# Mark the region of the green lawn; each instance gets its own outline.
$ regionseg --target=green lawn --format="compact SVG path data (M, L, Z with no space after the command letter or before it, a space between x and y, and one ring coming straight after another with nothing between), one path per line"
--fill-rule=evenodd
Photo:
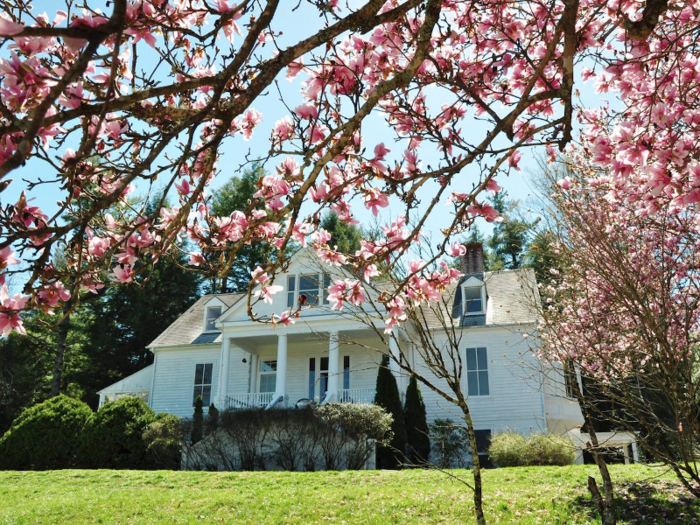
M473 521L470 490L444 473L432 471L370 471L299 473L276 472L228 473L150 471L93 471L68 470L44 472L0 472L0 524L47 523L53 524L76 523L351 523L452 523ZM585 486L588 473L597 474L595 467L492 469L485 474L486 512L490 523L597 523ZM612 474L620 494L621 523L700 523L700 505L685 495L672 475L660 467L626 466L612 466ZM469 471L452 471L456 475L468 477Z

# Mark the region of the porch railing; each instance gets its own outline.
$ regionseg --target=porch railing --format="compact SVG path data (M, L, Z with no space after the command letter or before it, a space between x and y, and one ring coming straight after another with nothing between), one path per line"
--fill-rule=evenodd
M373 404L374 402L376 391L372 388L367 388L363 389L343 389L337 391L336 402L358 404Z
M225 396L224 401L225 408L256 408L265 407L271 403L274 393L270 392L265 392L263 393L252 393L230 394Z

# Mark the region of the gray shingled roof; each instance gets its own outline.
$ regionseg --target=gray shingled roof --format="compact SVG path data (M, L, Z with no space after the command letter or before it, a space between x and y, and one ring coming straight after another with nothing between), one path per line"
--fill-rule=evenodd
M158 347L191 344L203 344L221 342L220 334L202 334L205 304L212 298L215 297L220 300L229 308L246 294L209 294L203 296L196 302L183 314L177 319L148 346L151 347Z

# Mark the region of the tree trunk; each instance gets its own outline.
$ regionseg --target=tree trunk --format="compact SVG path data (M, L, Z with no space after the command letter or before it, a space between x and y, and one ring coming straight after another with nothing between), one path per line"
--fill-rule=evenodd
M70 307L68 301L64 309L64 318L57 328L57 340L55 350L55 356L51 382L50 397L58 396L61 392L61 388L63 377L65 354L67 338L70 328L70 317L68 314Z
M478 453L478 448L472 418L468 406L463 404L462 408L472 455L472 472L474 480L474 492L473 497L477 522L478 525L485 525L486 522L483 510L483 494L481 472Z

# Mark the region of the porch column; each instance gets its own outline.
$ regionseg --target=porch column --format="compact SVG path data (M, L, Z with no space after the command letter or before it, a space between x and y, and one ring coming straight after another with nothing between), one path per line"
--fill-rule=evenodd
M389 363L390 370L396 379L400 395L403 397L405 393L406 387L404 383L405 375L402 370L397 361L401 359L401 352L398 343L398 335L396 332L392 332L389 339L389 348L392 358Z
M276 380L275 391L275 399L279 396L284 396L284 401L282 402L282 406L286 406L286 390L287 368L287 334L278 335L277 360Z
M635 464L640 462L639 461L639 456L637 443L636 441L632 443L632 450L633 460Z
M337 400L339 385L339 339L337 330L329 333L329 350L328 373L328 379L327 390L328 394L327 399L332 402Z
M219 393L218 397L219 408L225 408L226 398L228 391L229 368L230 358L230 353L231 341L229 337L223 336L221 359L221 365L219 381Z

